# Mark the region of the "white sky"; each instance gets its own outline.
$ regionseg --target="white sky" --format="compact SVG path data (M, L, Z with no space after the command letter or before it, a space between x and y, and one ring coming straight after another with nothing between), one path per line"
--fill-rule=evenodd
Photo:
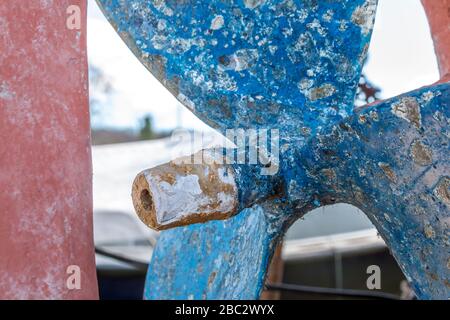
M135 128L144 114L153 114L155 129L171 129L177 127L177 110L180 114L182 127L208 131L208 127L178 103L176 99L145 69L122 41L100 12L94 0L89 0L88 23L88 52L90 63L102 69L111 80L116 91L110 105L105 105L99 121L94 121L93 126L104 126L122 128ZM365 72L369 79L376 85L382 88L382 98L391 97L437 81L439 76L436 60L425 14L419 0L379 0L379 7Z

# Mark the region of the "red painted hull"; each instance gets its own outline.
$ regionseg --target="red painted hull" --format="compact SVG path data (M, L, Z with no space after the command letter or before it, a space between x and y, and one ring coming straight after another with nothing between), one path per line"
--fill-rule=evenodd
M438 62L441 78L448 81L450 78L450 9L450 0L422 0L429 22Z
M92 200L89 108L88 103L88 73L86 51L86 0L37 1L33 0L0 1L0 216L0 299L98 299L93 242L92 219ZM70 30L66 25L68 15L66 11L70 5L77 5L81 10L81 30ZM68 277L67 268L72 265L80 266L80 290L67 284Z

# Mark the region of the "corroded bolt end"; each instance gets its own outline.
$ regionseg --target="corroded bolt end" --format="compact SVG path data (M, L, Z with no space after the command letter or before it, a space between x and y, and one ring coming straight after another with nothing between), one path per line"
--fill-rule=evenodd
M152 193L150 188L145 177L144 171L137 175L133 183L132 192L132 198L134 207L139 217L143 223L153 229L158 230L163 229L158 224L156 218L155 206L154 206Z
M238 191L233 168L227 165L218 164L213 161L207 161L208 164L189 164L190 157L178 159L166 164L144 171L137 175L133 184L132 193L133 204L140 219L149 227L156 230L162 230L175 227L214 220L227 219L238 212ZM202 157L208 157L208 153L204 153Z

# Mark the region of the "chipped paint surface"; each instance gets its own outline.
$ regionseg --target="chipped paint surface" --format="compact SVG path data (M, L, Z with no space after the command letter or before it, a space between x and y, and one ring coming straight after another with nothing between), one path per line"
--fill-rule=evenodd
M420 106L418 102L415 98L411 97L404 97L399 101L395 102L392 106L392 113L399 117L403 118L405 120L414 124L419 129L421 125L421 119Z
M149 269L144 295L145 299L253 299L258 298L265 279L265 273L271 258L274 247L278 240L281 220L279 216L288 209L276 204L264 203L242 211L239 215L223 221L216 221L168 230L162 233L163 240L158 242L157 249L152 256L152 265ZM167 264L167 257L171 257L173 264Z
M232 128L284 128L281 140L304 140L297 127L307 127L314 131L321 125L339 120L352 113L354 94L370 37L375 13L376 0L310 1L279 0L221 1L188 0L184 1L98 0L106 16L135 54L152 73L184 104L206 123L222 132ZM308 83L306 90L299 89L299 83ZM346 22L345 32L341 30L342 20ZM355 15L359 17L356 25L352 20Z
M450 207L450 178L449 176L445 176L440 179L434 190L434 194L444 203L449 207Z
M364 109L338 125L329 127L317 137L313 138L301 152L297 163L305 169L304 179L314 179L316 197L321 204L328 202L331 197L337 202L343 202L352 204L364 211L377 228L419 297L423 299L448 299L450 295L450 271L445 267L450 254L450 208L449 203L450 185L448 176L450 172L450 138L441 132L448 127L450 118L450 84L447 83L417 90ZM418 129L414 121L408 121L392 112L392 105L400 105L406 101L417 101L422 125ZM333 168L337 179L320 180L320 168L324 165ZM368 120L372 111L377 111L378 121L359 122L359 118L364 114ZM422 99L427 92L432 93L433 99ZM441 117L434 117L437 112ZM364 169L364 175L359 174Z
M273 186L278 177L265 176L260 174L259 167L225 164L227 157L218 150L203 150L193 155L176 159L167 164L146 170L139 174L134 181L132 195L134 206L138 215L145 224L152 228L159 230L216 219L223 219L231 217L243 209L264 198L273 194Z
M151 2L135 0L98 0L106 15L135 54L163 84L203 121L222 132L231 128L280 128L280 167L277 176L259 186L251 169L235 166L238 187L247 184L247 190L262 190L263 197L252 208L251 194L239 194L239 205L249 207L227 221L213 221L163 232L154 253L148 274L145 295L149 299L178 299L259 298L268 263L278 240L293 222L314 208L336 202L350 203L362 209L373 222L393 253L420 299L449 298L449 237L448 181L449 171L449 83L418 90L359 110L354 115L353 102L357 83L368 47L377 1L313 1L309 0L261 1L165 1Z
M432 150L426 145L419 140L415 140L411 145L411 155L415 163L416 163L422 166L427 166L432 164L433 160L432 154Z
M190 295L197 299L208 298L233 298L258 299L267 264L258 264L258 278L248 277L247 271L255 267L256 261L261 262L258 255L247 257L248 252L262 253L269 258L278 239L292 223L315 207L332 203L349 203L363 210L374 224L389 247L418 296L423 299L447 299L450 295L448 284L450 272L446 266L449 258L450 212L450 180L448 176L450 169L450 139L435 129L447 126L450 115L450 83L419 90L363 109L353 116L322 131L320 135L312 137L298 152L286 176L296 176L286 194L281 194L280 199L244 210L237 216L225 221L218 221L171 230L163 233L155 251L147 279L146 298L186 298ZM415 125L392 113L390 107L406 98L414 98L421 102L422 130L418 130ZM241 285L240 294L228 292L225 286L219 291L210 291L202 283L213 269L216 281L232 277ZM433 163L420 165L419 170L410 149L414 141L425 141L429 152L433 154ZM208 242L208 247L218 248L219 253L196 256L192 265L185 263L182 268L167 268L167 254L174 266L180 264L201 247L205 248L204 240ZM203 263L207 266L194 274L200 286L190 286L183 279L186 270L192 270ZM241 227L251 220L258 232L244 232ZM231 261L222 261L218 266L206 262L224 256L232 256ZM426 91L434 93L434 98L425 102L419 99ZM238 242L224 245L223 241L229 236L239 238ZM377 121L360 122L361 115L370 120L375 111L377 115ZM253 239L262 232L265 241ZM281 208L277 203L286 203ZM435 118L436 112L442 115Z
M373 17L376 11L377 7L377 1L373 0L367 0L363 5L356 8L352 15L352 22L360 26L363 33L367 35L373 29L374 23Z
M208 219L223 219L234 215L238 209L238 189L236 183L235 173L232 167L215 163L211 157L210 164L195 165L191 163L191 157L185 157L140 173L133 184L133 201L137 212L142 221L154 229L162 229L185 224L204 221ZM204 158L207 153L201 152Z

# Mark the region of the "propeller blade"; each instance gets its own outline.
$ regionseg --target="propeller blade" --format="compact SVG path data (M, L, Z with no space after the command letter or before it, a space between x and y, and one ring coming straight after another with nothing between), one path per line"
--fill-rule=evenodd
M224 133L228 128L282 128L280 136L291 139L301 136L299 128L306 127L313 131L320 125L341 119L352 113L354 96L371 35L377 4L377 0L361 0L295 1L261 0L257 1L187 0L182 1L118 0L97 0L104 13L118 33L140 61L152 72L180 102L206 123Z

